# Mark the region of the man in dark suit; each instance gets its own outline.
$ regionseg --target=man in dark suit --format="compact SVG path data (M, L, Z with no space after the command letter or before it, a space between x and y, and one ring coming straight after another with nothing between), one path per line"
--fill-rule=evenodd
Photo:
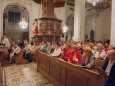
M113 48L111 51L110 49L107 53L107 57L109 58L107 58L103 67L103 70L107 73L108 77L106 81L105 82L105 86L115 86L115 50Z

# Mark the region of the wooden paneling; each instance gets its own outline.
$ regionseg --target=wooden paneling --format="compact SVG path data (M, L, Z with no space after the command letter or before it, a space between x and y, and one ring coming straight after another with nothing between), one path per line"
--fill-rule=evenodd
M66 80L67 86L88 86L88 79L86 77L82 77L80 73L79 75L77 72L77 74L74 72L68 71L67 74L67 82Z
M39 72L40 72L44 75L51 81L52 81L53 84L54 82L54 86L103 86L104 84L103 85L104 81L103 76L98 73L99 72L94 72L94 71L82 68L79 66L77 66L59 59L55 58L41 52L37 52L38 54L38 68Z
M42 55L41 56L40 53L38 58L42 58L37 62L39 63L39 67L44 71L47 72L47 59L44 59L47 57L44 56L43 58Z
M39 4L41 4L41 0L35 0L33 1Z
M49 73L52 77L58 81L60 81L61 77L61 70L60 66L56 63L54 62L50 62L50 66L49 69L50 73Z
M1 65L0 63L0 86L6 86L6 78L5 73L2 66Z
M45 71L47 71L47 60L43 58L42 58L40 62L40 68Z

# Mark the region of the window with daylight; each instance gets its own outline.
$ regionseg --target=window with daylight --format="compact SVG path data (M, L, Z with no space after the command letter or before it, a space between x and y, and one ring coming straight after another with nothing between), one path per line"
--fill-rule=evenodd
M10 12L12 11L8 12L8 22L17 23L21 22L20 21L20 13L18 12Z

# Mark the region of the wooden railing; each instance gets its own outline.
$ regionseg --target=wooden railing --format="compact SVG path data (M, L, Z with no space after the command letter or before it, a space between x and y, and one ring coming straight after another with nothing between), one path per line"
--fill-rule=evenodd
M38 56L37 54L37 68L38 72L42 73L45 76L55 85L53 86L104 86L104 78L102 72L101 73L95 72L94 71L82 68L80 67L82 66L75 65L64 61L59 59L43 53L41 52L37 52Z

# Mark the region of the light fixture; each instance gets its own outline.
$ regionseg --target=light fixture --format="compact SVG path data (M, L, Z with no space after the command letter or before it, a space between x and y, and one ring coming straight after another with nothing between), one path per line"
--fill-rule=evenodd
M96 4L100 1L102 0L86 0L94 6L96 6Z
M63 33L66 33L68 31L68 27L65 25L62 27Z
M28 22L26 20L25 22L24 13L25 8L22 10L23 15L22 19L23 20L19 22L19 26L24 30L28 27ZM24 5L25 7L25 2L24 1Z
M19 26L24 30L28 27L28 22L26 22L24 16L24 12L23 14L22 21L19 22ZM24 10L23 9L23 11L24 11Z
M19 26L24 30L28 27L28 22L25 21L25 20L21 20L23 21L19 22Z

